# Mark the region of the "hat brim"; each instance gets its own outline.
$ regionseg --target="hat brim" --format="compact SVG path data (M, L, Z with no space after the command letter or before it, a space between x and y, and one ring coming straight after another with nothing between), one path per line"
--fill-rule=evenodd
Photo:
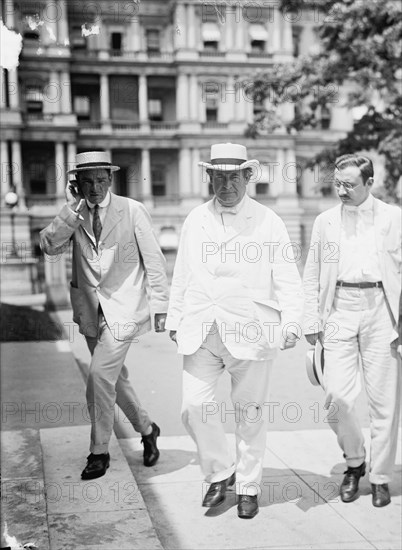
M113 172L120 170L120 167L112 165L108 166L102 165L94 165L94 166L87 167L89 166L84 167L80 167L73 169L67 171L67 174L74 174L78 172L83 171L98 169L102 169L109 170Z
M223 171L231 171L244 169L249 168L256 168L260 166L259 160L254 159L249 160L244 162L245 163L234 165L236 164L213 164L205 162L199 162L198 165L206 168L207 169Z
M311 349L307 352L306 361L306 370L308 378L312 385L316 386L320 386L324 389L324 350L320 342L318 340L314 348L315 349Z

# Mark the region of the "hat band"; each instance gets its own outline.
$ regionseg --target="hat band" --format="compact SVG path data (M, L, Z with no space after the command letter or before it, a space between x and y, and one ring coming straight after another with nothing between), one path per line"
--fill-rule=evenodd
M87 168L95 167L102 168L102 167L106 168L110 168L112 165L111 163L103 161L99 162L91 162L87 163L77 164L76 168L82 168L89 167Z
M214 158L216 159L212 159L210 163L214 165L217 164L229 164L240 165L247 161L247 159L227 158Z

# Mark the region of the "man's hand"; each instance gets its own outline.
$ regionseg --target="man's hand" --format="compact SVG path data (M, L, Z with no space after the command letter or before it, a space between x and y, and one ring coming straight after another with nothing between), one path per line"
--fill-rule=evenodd
M65 193L67 204L72 210L79 212L84 204L84 198L80 194L77 186L72 183L74 182L68 182L65 189Z
M281 350L289 349L295 347L296 344L299 339L297 335L290 331L286 330L286 331L282 333L280 347Z
M167 313L156 313L154 317L154 320L155 332L164 332L165 330L165 324L167 316Z
M173 341L177 344L176 332L178 331L172 330L171 330L169 334L171 340Z
M321 342L322 332L317 333L305 334L305 337L307 341L311 346L315 346L316 343L319 339Z

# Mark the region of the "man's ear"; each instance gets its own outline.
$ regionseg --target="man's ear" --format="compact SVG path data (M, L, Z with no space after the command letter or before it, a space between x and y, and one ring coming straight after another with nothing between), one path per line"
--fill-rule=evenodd
M373 177L369 177L366 181L366 185L369 187L371 187L372 186L374 182L374 178Z

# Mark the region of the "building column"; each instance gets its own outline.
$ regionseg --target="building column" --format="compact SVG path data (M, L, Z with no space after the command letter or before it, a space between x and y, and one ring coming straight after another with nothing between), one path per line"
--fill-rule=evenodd
M198 105L199 101L198 90L199 90L197 76L193 74L189 76L189 92L190 106L189 104L190 110L190 120L198 122Z
M199 148L194 148L191 155L192 175L192 183L193 195L198 198L202 196L201 168L198 164L200 160Z
M6 193L9 191L11 183L10 178L10 163L8 145L8 141L0 141L1 169L1 174L0 172L1 181L0 188L1 204L3 204L3 200Z
M225 86L222 99L223 114L222 118L224 122L229 122L234 121L235 117L236 107L240 97L240 91L237 86L234 80L233 76L228 76L224 86Z
M187 48L191 49L195 49L196 44L195 43L196 34L195 11L195 7L192 3L187 6L187 23L186 28L188 29L187 38Z
M22 171L23 167L22 163L21 146L20 141L12 141L11 146L11 153L12 157L11 161L12 181L15 187L16 192L19 197L19 205L21 210L26 210L25 197L25 190L23 186L23 178Z
M5 109L7 104L7 93L6 84L5 73L5 69L1 68L0 71L0 109Z
M277 163L273 185L275 188L275 195L278 196L282 195L284 191L284 177L283 175L285 171L285 162L286 164L285 155L285 150L282 148L278 148L277 151L276 161Z
M248 27L245 23L242 18L241 8L239 6L240 14L240 18L238 22L236 18L235 31L235 41L234 48L235 50L243 52L244 48L244 27Z
M228 5L227 4L226 8L225 31L225 50L228 52L232 50L233 48L233 20L232 22L233 17L235 17L234 13L230 10L230 6Z
M200 101L198 101L198 121L201 125L202 124L206 122L206 104L204 94L203 84L204 83L200 82L198 88L198 96L200 99Z
M71 91L71 87L70 76L68 72L62 71L60 74L61 99L61 112L64 114L71 114L72 112Z
M177 78L176 99L176 117L178 121L183 121L188 119L188 101L189 97L188 86L188 80L187 75L183 74L178 74Z
M284 17L282 17L282 24L281 49L285 54L293 55L293 41L292 26L291 22Z
M181 48L187 48L187 29L186 12L184 4L177 4L175 12L174 35L174 46L175 50L179 50Z
M128 36L129 42L130 40L128 49L137 52L141 50L141 29L139 21L139 18L131 20L130 31Z
M285 151L285 165L283 171L284 190L284 194L290 196L297 197L297 179L298 169L296 161L296 157L295 152L293 148L290 148Z
M58 71L50 71L47 89L47 96L43 98L43 108L44 114L56 114L60 113L61 109L61 98L63 91L60 85L60 80Z
M18 109L20 104L19 97L19 91L18 74L17 69L8 70L8 83L9 89L8 87L9 104L11 109Z
M15 20L14 19L15 9L13 0L5 0L5 22L6 26L10 29L14 29Z
M59 6L53 1L49 2L46 2L44 28L42 34L44 41L47 45L55 45L59 42L58 29L58 19L60 15L58 8Z
M152 187L151 176L150 157L150 153L149 149L141 149L141 170L142 186L142 190L141 194L143 200L150 200L152 197Z
M141 124L148 123L148 102L147 83L147 79L146 75L140 74L138 83L139 85L139 119Z
M57 201L61 203L64 201L65 188L66 184L66 174L65 159L64 142L56 142L55 147L55 165L56 189Z
M58 31L59 43L65 46L69 46L69 38L68 21L68 17L67 4L66 0L58 0L59 6L59 13L60 17L58 21Z
M192 188L191 184L192 176L191 160L190 149L186 148L179 149L179 193L181 198L188 198L192 193Z
M277 8L273 8L273 20L269 27L270 31L271 31L269 36L272 36L272 40L271 44L273 53L277 53L281 50L282 38L281 39L282 31L282 24L281 26L282 17L280 12Z
M67 144L67 170L70 170L75 168L76 153L76 146L75 142L73 142ZM73 175L69 175L68 178L69 180L73 180L75 176Z
M110 112L109 89L109 76L106 74L100 74L100 111L101 119L102 123L109 123L110 119Z

